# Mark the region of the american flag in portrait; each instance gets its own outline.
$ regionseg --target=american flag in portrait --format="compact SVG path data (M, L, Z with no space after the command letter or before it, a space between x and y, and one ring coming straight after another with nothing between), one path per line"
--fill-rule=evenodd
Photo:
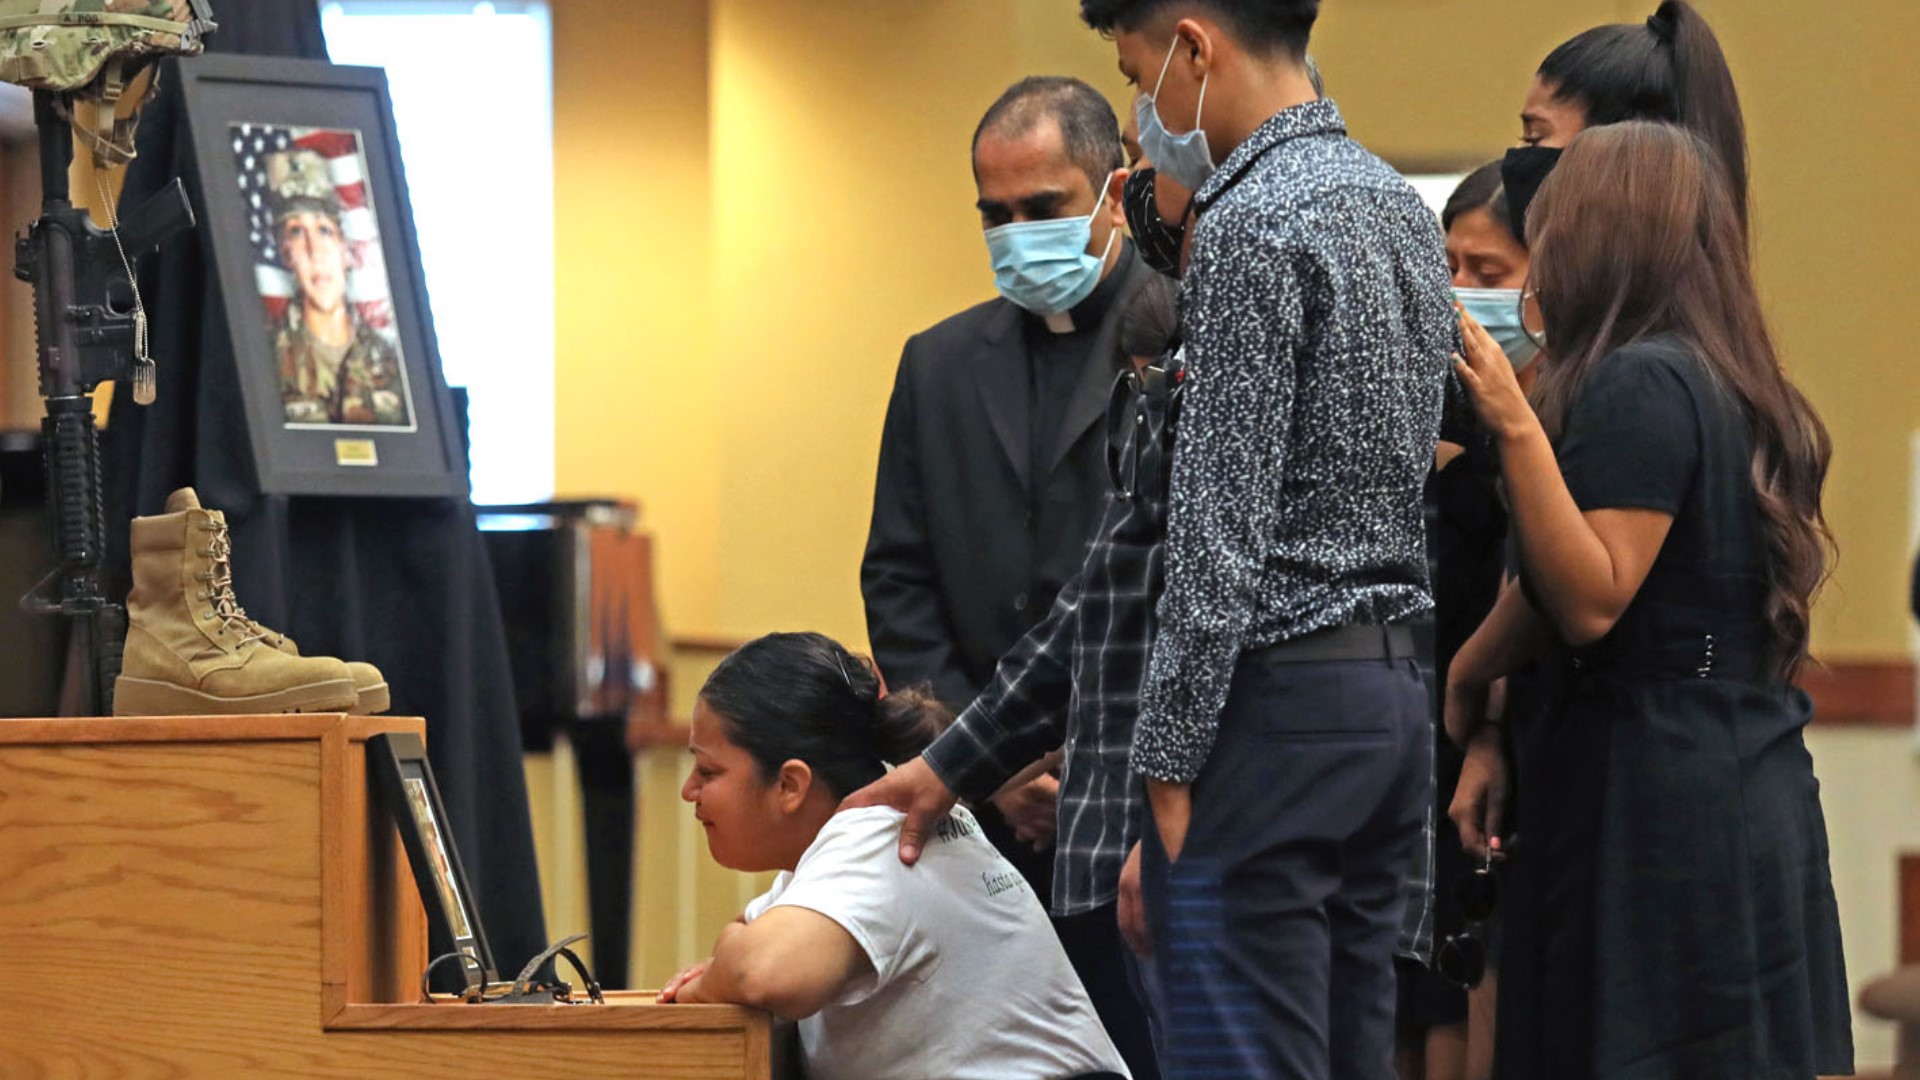
M359 131L235 122L229 127L241 194L249 210L247 226L253 253L256 284L267 311L270 327L279 325L296 290L294 277L281 262L266 169L270 154L301 149L316 151L326 162L330 181L342 211L341 229L348 246L347 296L361 320L399 349L377 216L371 202L365 157Z

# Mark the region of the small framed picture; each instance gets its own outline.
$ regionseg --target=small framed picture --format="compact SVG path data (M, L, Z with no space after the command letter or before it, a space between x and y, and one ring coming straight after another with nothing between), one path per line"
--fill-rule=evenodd
M463 981L469 986L498 982L498 975L421 738L411 733L384 733L368 738L367 751L370 786L379 806L398 829L427 915L436 954L446 942L462 957Z
M443 379L384 71L310 61L210 55L172 62L166 76L180 79L195 168L196 211L213 261L245 403L245 421L261 490L268 493L318 495L466 496L469 489L452 400Z

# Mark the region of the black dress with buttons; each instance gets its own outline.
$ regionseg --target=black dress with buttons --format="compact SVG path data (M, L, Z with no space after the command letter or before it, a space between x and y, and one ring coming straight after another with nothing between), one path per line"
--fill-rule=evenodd
M1848 996L1818 783L1801 734L1812 710L1806 695L1767 671L1765 548L1749 472L1752 444L1740 407L1687 348L1665 336L1626 347L1601 360L1574 405L1556 451L1570 490L1581 509L1650 509L1674 515L1672 528L1643 586L1610 635L1590 648L1557 650L1546 705L1515 726L1518 833L1504 886L1496 1075L1511 1080L1551 1077L1713 1080L1851 1073L1852 1053Z

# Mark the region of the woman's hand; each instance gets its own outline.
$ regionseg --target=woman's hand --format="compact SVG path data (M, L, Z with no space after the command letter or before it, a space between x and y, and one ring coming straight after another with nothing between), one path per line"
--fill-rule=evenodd
M1476 859L1485 860L1501 851L1502 832L1509 788L1508 770L1499 726L1489 725L1481 728L1466 746L1466 755L1448 815L1458 830L1463 848Z
M1461 310L1460 325L1466 356L1454 355L1455 370L1471 397L1476 414L1488 431L1503 441L1513 440L1539 430L1539 424L1505 352L1476 320Z
M661 1004L682 1003L693 1003L699 1000L697 989L697 984L712 962L710 958L675 974L666 984L657 995L657 1002ZM694 989L692 993L687 992L690 986Z

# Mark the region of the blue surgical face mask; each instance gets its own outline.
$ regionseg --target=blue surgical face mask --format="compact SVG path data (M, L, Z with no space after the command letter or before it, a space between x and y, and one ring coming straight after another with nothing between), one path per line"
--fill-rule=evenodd
M1192 130L1180 135L1171 134L1164 125L1157 110L1157 98L1180 41L1177 35L1169 49L1152 95L1138 98L1135 105L1141 151L1157 171L1196 193L1215 170L1205 132L1200 127L1208 76L1203 76Z
M1111 184L1110 173L1090 214L1083 217L1006 224L984 231L999 292L1008 300L1035 315L1048 316L1066 312L1088 297L1099 283L1105 262L1118 236L1118 229L1111 230L1105 249L1098 256L1089 252L1092 220L1105 209L1105 195Z
M1475 319L1503 349L1516 371L1523 371L1537 359L1544 339L1528 332L1523 321L1523 292L1519 289L1490 289L1454 288L1454 295L1467 313Z

